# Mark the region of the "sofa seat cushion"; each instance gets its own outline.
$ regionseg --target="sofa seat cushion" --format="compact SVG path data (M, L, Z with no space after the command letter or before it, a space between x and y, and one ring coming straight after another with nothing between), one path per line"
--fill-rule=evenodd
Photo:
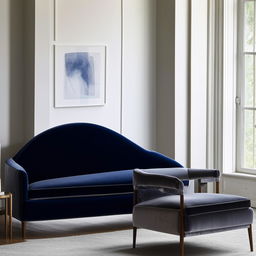
M44 180L35 182L30 184L29 189L29 199L39 198L56 197L77 196L81 195L108 194L129 193L133 192L132 182L132 178L133 170L123 170L121 171L105 172L93 174L80 175L74 176L51 179Z
M184 196L184 200L185 214L190 215L199 214L237 209L248 208L250 207L250 200L244 197L233 195L223 194L201 193L195 193L193 194L187 194ZM146 208L179 209L180 207L180 197L177 195L170 196L165 196L143 202L136 205L135 208Z

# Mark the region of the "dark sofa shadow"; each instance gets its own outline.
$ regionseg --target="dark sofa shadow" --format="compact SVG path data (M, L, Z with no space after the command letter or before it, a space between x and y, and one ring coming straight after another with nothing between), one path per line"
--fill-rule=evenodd
M26 240L34 239L38 239L53 238L73 236L79 236L100 233L110 232L123 230L127 230L132 228L131 215L119 215L117 216L95 217L74 219L62 220L27 222ZM12 243L25 242L21 238L21 223L15 219L13 219L13 238ZM0 245L6 244L5 236L4 231L4 217L1 215L0 222L0 241Z

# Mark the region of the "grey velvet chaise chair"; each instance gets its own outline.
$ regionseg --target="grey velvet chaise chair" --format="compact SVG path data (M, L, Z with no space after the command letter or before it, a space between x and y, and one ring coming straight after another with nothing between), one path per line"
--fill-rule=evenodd
M154 169L142 170L136 169L133 174L134 196L133 221L133 248L136 248L136 242L137 228L142 228L178 235L180 239L180 256L184 256L184 237L231 230L243 228L248 228L249 241L251 251L253 251L252 229L253 215L253 211L250 205L250 200L240 196L210 193L192 193L188 194L184 193L184 185L182 180L193 180L197 179L202 182L215 181L217 185L216 190L218 193L219 179L220 173L216 170L200 170L181 168L167 169Z

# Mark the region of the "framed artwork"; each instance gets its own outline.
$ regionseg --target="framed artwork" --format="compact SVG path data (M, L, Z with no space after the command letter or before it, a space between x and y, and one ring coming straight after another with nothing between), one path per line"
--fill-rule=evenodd
M105 105L105 86L106 46L81 46L75 45L71 46L67 45L55 45L55 70L54 74L55 94L55 107L73 107L86 106Z

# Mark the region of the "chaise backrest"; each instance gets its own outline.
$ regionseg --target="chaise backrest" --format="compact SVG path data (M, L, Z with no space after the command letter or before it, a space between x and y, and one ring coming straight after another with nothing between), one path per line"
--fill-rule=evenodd
M107 128L98 125L86 123L73 123L59 126L47 130L36 136L21 149L13 158L19 164L27 171L29 179L29 183L41 180L55 178L78 175L101 172L132 169L139 168L143 169L152 168L177 167L182 167L179 163L158 153L146 150L132 142L123 136Z

